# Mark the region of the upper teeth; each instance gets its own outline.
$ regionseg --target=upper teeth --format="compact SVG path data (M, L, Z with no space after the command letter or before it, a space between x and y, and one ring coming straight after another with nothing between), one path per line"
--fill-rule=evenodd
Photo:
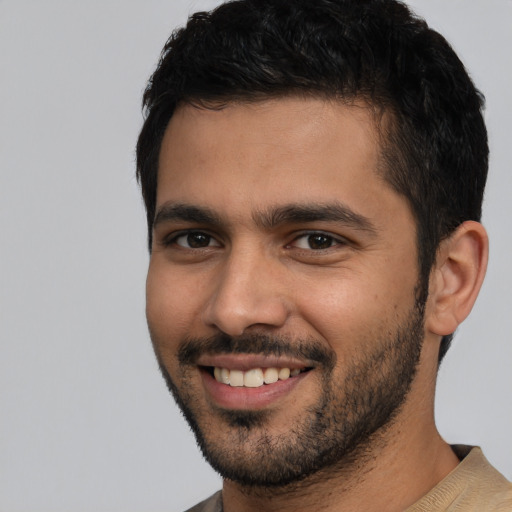
M259 387L265 384L271 384L280 380L284 380L297 375L301 372L301 369L279 368L256 368L246 371L215 367L214 372L215 379L219 382L235 387Z

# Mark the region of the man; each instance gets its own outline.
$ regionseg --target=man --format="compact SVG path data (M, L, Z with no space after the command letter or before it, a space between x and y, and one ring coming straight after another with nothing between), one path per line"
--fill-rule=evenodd
M137 146L137 169L147 210L151 257L147 285L147 315L152 341L164 378L192 428L205 458L225 478L222 491L192 509L196 511L303 510L349 511L512 510L512 488L475 447L449 446L440 436L434 423L434 392L438 365L448 349L454 331L470 312L484 277L488 251L487 233L479 222L487 169L487 136L481 113L482 98L448 43L400 3L386 0L240 0L192 17L186 27L171 36L143 98L147 116Z

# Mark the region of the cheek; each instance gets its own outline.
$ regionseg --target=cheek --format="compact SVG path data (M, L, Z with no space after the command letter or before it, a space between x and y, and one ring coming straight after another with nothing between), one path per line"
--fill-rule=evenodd
M191 284L184 284L178 274L161 268L157 265L152 264L149 268L146 285L146 315L153 342L160 346L173 345L183 338L189 331L192 320L197 317L196 311L197 305L198 288Z
M307 294L297 289L296 297L303 297L298 304L299 313L315 331L338 353L338 357L342 359L348 354L360 348L362 344L375 342L393 331L403 318L407 316L414 303L414 286L408 278L388 280L374 277L383 275L373 273L374 279L369 279L370 274L359 273L339 279L317 280L302 285L309 290Z

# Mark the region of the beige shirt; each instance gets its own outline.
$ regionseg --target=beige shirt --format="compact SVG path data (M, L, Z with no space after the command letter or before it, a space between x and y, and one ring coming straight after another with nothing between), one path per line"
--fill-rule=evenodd
M459 465L426 495L413 505L407 508L404 512L512 512L512 484L493 468L484 456L480 448L460 445L453 445L453 449L461 461ZM208 499L191 508L186 512L222 512L222 503L221 490Z
M445 512L512 512L512 484L489 463L479 447L472 447L460 445L455 445L451 447L462 462L426 495L413 505L407 508L405 512Z

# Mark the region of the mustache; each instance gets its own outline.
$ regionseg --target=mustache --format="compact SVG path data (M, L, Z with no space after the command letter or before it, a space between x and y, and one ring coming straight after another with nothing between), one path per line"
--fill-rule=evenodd
M253 333L236 336L231 336L221 333L209 337L186 338L180 344L178 350L178 360L181 365L195 365L199 357L204 354L214 355L227 354L246 354L270 356L285 356L308 360L329 368L334 368L336 361L336 354L329 346L312 339L291 340L287 337Z

